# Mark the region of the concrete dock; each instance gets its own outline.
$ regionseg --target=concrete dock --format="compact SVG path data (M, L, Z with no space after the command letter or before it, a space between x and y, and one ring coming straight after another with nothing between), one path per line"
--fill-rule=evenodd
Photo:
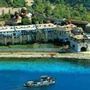
M90 60L90 52L74 53L62 53L48 52L25 52L21 51L23 52L15 51L17 52L13 51L9 52L8 51L6 52L0 52L0 56L1 60L3 58L9 59L7 58L26 58L24 59L33 58L54 58L67 59L86 59Z

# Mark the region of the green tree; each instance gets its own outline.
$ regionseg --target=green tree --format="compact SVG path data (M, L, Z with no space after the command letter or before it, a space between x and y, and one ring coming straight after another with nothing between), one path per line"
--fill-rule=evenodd
M13 7L24 7L26 4L25 0L13 0Z
M3 17L2 18L5 20L11 19L10 18L10 14L5 14L1 16Z
M51 15L52 13L52 9L53 11L51 3L48 1L44 4L45 8L44 6L44 12L47 17Z
M24 19L23 17L21 22L24 26L25 25L31 24L31 22L28 17L24 17Z
M87 11L83 4L77 4L73 9L72 16L73 18L81 20L86 20L87 18Z
M83 4L80 4L79 9L80 16L82 20L85 20L87 17L87 11L85 7L84 8Z
M53 12L54 17L59 18L59 19L65 17L66 17L66 18L71 16L70 10L71 10L70 6L69 5L65 5L64 3L60 4L57 4L54 9Z
M31 7L33 8L35 12L42 13L43 14L45 6L44 5L44 4L42 0L35 0L35 2L33 6Z

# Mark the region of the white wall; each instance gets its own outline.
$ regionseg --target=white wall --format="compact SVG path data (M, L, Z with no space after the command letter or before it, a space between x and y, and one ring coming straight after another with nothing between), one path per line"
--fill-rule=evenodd
M87 43L83 43L81 42L79 43L73 40L71 40L70 43L71 48L77 52L81 52L81 48L83 47L87 47L87 44L86 46ZM75 45L75 47L72 46ZM87 49L88 49L89 48L87 48Z

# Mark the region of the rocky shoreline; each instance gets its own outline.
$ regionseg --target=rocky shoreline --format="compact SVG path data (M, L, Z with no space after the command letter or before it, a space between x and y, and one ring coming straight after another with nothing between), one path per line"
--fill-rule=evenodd
M16 51L12 52L14 51L10 52L0 52L0 58L2 59L3 58L7 58L5 59L10 58L22 58L26 59L31 58L55 58L68 59L85 59L90 60L90 52L86 52L76 53L63 53L49 52L23 52L25 51L21 52L18 51L14 52Z

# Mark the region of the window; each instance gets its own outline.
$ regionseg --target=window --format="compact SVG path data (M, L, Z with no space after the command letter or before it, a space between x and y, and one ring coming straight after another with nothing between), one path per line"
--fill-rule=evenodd
M73 45L73 48L75 48L75 45Z

